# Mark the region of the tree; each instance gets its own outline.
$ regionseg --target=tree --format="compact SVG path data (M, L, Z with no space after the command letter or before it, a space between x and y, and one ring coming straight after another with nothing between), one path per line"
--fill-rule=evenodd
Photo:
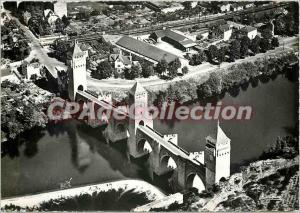
M113 72L113 69L108 61L102 61L104 62L100 62L100 63L97 68L97 69L92 71L91 74L92 77L98 79L103 79L111 77Z
M175 60L170 63L169 63L168 67L169 75L171 78L175 78L173 77L177 76L178 70L181 66L181 62L180 62L179 58L176 58Z
M175 60L170 63L171 65L172 63L172 67L173 66L177 69L179 69L181 67L181 63L179 59L180 58L176 58Z
M241 43L241 47L240 51L241 55L245 57L248 53L248 51L250 43L250 38L249 40L248 36L243 36L241 39L240 45Z
M225 61L226 51L224 47L223 47L219 49L217 53L217 58L219 62L220 63L221 63Z
M55 22L55 30L56 32L63 33L64 31L65 26L61 19L58 18Z
M158 74L162 74L163 73L167 70L168 66L168 63L167 62L164 58L159 62L158 63L155 70Z
M192 9L191 2L189 1L185 1L187 2L182 2L182 6L183 5L185 10L188 10Z
M63 22L65 29L70 23L70 22L66 16L64 15L63 14L62 21Z
M182 69L182 74L184 75L188 73L188 71L189 71L187 66L184 66Z
M147 78L153 75L154 75L154 70L153 65L146 65L146 66L142 68L142 76L145 78Z
M259 53L260 51L260 38L261 37L257 36L250 42L250 50L255 54Z
M260 47L262 52L265 52L270 49L271 45L268 39L264 38L262 38L260 42Z
M233 40L230 44L230 54L229 56L232 61L236 60L234 59L239 59L241 54L240 53L241 45L239 40Z
M274 48L279 46L279 42L277 37L273 37L271 41L272 48L273 46Z
M206 56L203 51L200 50L197 54L192 55L192 57L189 62L190 66L191 64L192 66L201 64L202 62L206 60Z
M210 47L209 45L208 52L208 60L211 62L216 58L218 53L218 49L215 45L211 45Z
M140 65L132 65L130 72L130 79L134 79L139 77L141 74L142 70Z
M272 30L272 26L269 25L271 24L267 24L266 26L262 31L261 35L263 38L270 39L273 37Z

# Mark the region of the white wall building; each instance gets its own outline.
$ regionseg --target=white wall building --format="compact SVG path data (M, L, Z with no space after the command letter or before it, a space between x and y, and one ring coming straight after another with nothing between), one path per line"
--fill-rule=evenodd
M27 65L26 78L26 79L30 80L34 75L37 77L41 76L40 69L40 63L38 62L34 62L36 63L29 64Z
M257 34L257 28L249 26L247 26L241 29L242 34L243 33L246 34L249 39L251 40L255 38Z
M231 8L230 6L232 5L228 3L229 4L222 4L218 5L219 8L221 12L229 12Z
M64 16L68 17L67 16L67 2L66 4L65 0L60 0L54 3L54 13L60 17L58 18L62 18Z

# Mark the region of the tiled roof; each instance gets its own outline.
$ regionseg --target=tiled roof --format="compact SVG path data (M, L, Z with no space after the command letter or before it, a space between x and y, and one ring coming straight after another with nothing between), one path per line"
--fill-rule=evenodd
M126 56L119 54L110 54L109 56L109 60L110 62L114 62L118 59L119 59L125 64L131 64L131 61L129 57L127 56Z
M123 36L122 38L117 41L116 45L117 45L131 51L141 55L145 57L149 58L157 62L161 61L163 58L169 63L173 61L177 58L177 56L165 51L158 48L154 46L141 41L128 36Z
M251 26L246 26L240 30L245 32L249 33L247 32L251 32L255 30L256 30L256 28Z
M221 31L224 31L222 32L227 31L231 28L230 27L228 24L223 24L225 25L222 25L219 27Z
M154 34L156 34L157 37L167 37L179 43L184 46L189 44L193 44L194 42L190 39L186 37L185 36L175 32L169 29L165 29L167 30L163 30L155 31Z

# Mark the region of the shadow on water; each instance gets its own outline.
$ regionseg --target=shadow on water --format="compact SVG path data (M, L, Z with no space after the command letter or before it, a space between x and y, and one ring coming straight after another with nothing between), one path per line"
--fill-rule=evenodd
M252 87L252 88L256 88L259 84L259 79L257 78L252 78L250 79L250 83Z
M236 85L234 86L228 90L229 94L233 97L237 97L239 95L240 91L240 86L238 85Z
M241 88L243 91L247 91L248 88L250 83L248 81L246 82L242 84L241 83Z
M19 152L20 147L24 145L25 147L24 151L24 155L29 158L31 158L35 156L38 152L38 148L37 144L40 139L46 134L41 131L41 128L34 128L30 130L23 133L19 135L16 139L7 141L1 143L1 158L8 156L12 159L20 156L20 150Z

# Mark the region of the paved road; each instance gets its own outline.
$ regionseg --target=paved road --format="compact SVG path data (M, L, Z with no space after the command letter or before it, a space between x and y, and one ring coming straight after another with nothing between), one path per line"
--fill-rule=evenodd
M42 47L39 41L29 29L21 23L20 22L18 19L10 14L10 11L5 10L6 14L12 19L15 20L19 27L23 30L25 35L30 42L31 51L33 52L33 56L39 60L41 64L45 65L45 66L49 71L51 75L55 78L57 78L57 73L55 68L56 66L60 66L64 68L66 68L66 65L63 63L54 58L49 57L45 48Z

